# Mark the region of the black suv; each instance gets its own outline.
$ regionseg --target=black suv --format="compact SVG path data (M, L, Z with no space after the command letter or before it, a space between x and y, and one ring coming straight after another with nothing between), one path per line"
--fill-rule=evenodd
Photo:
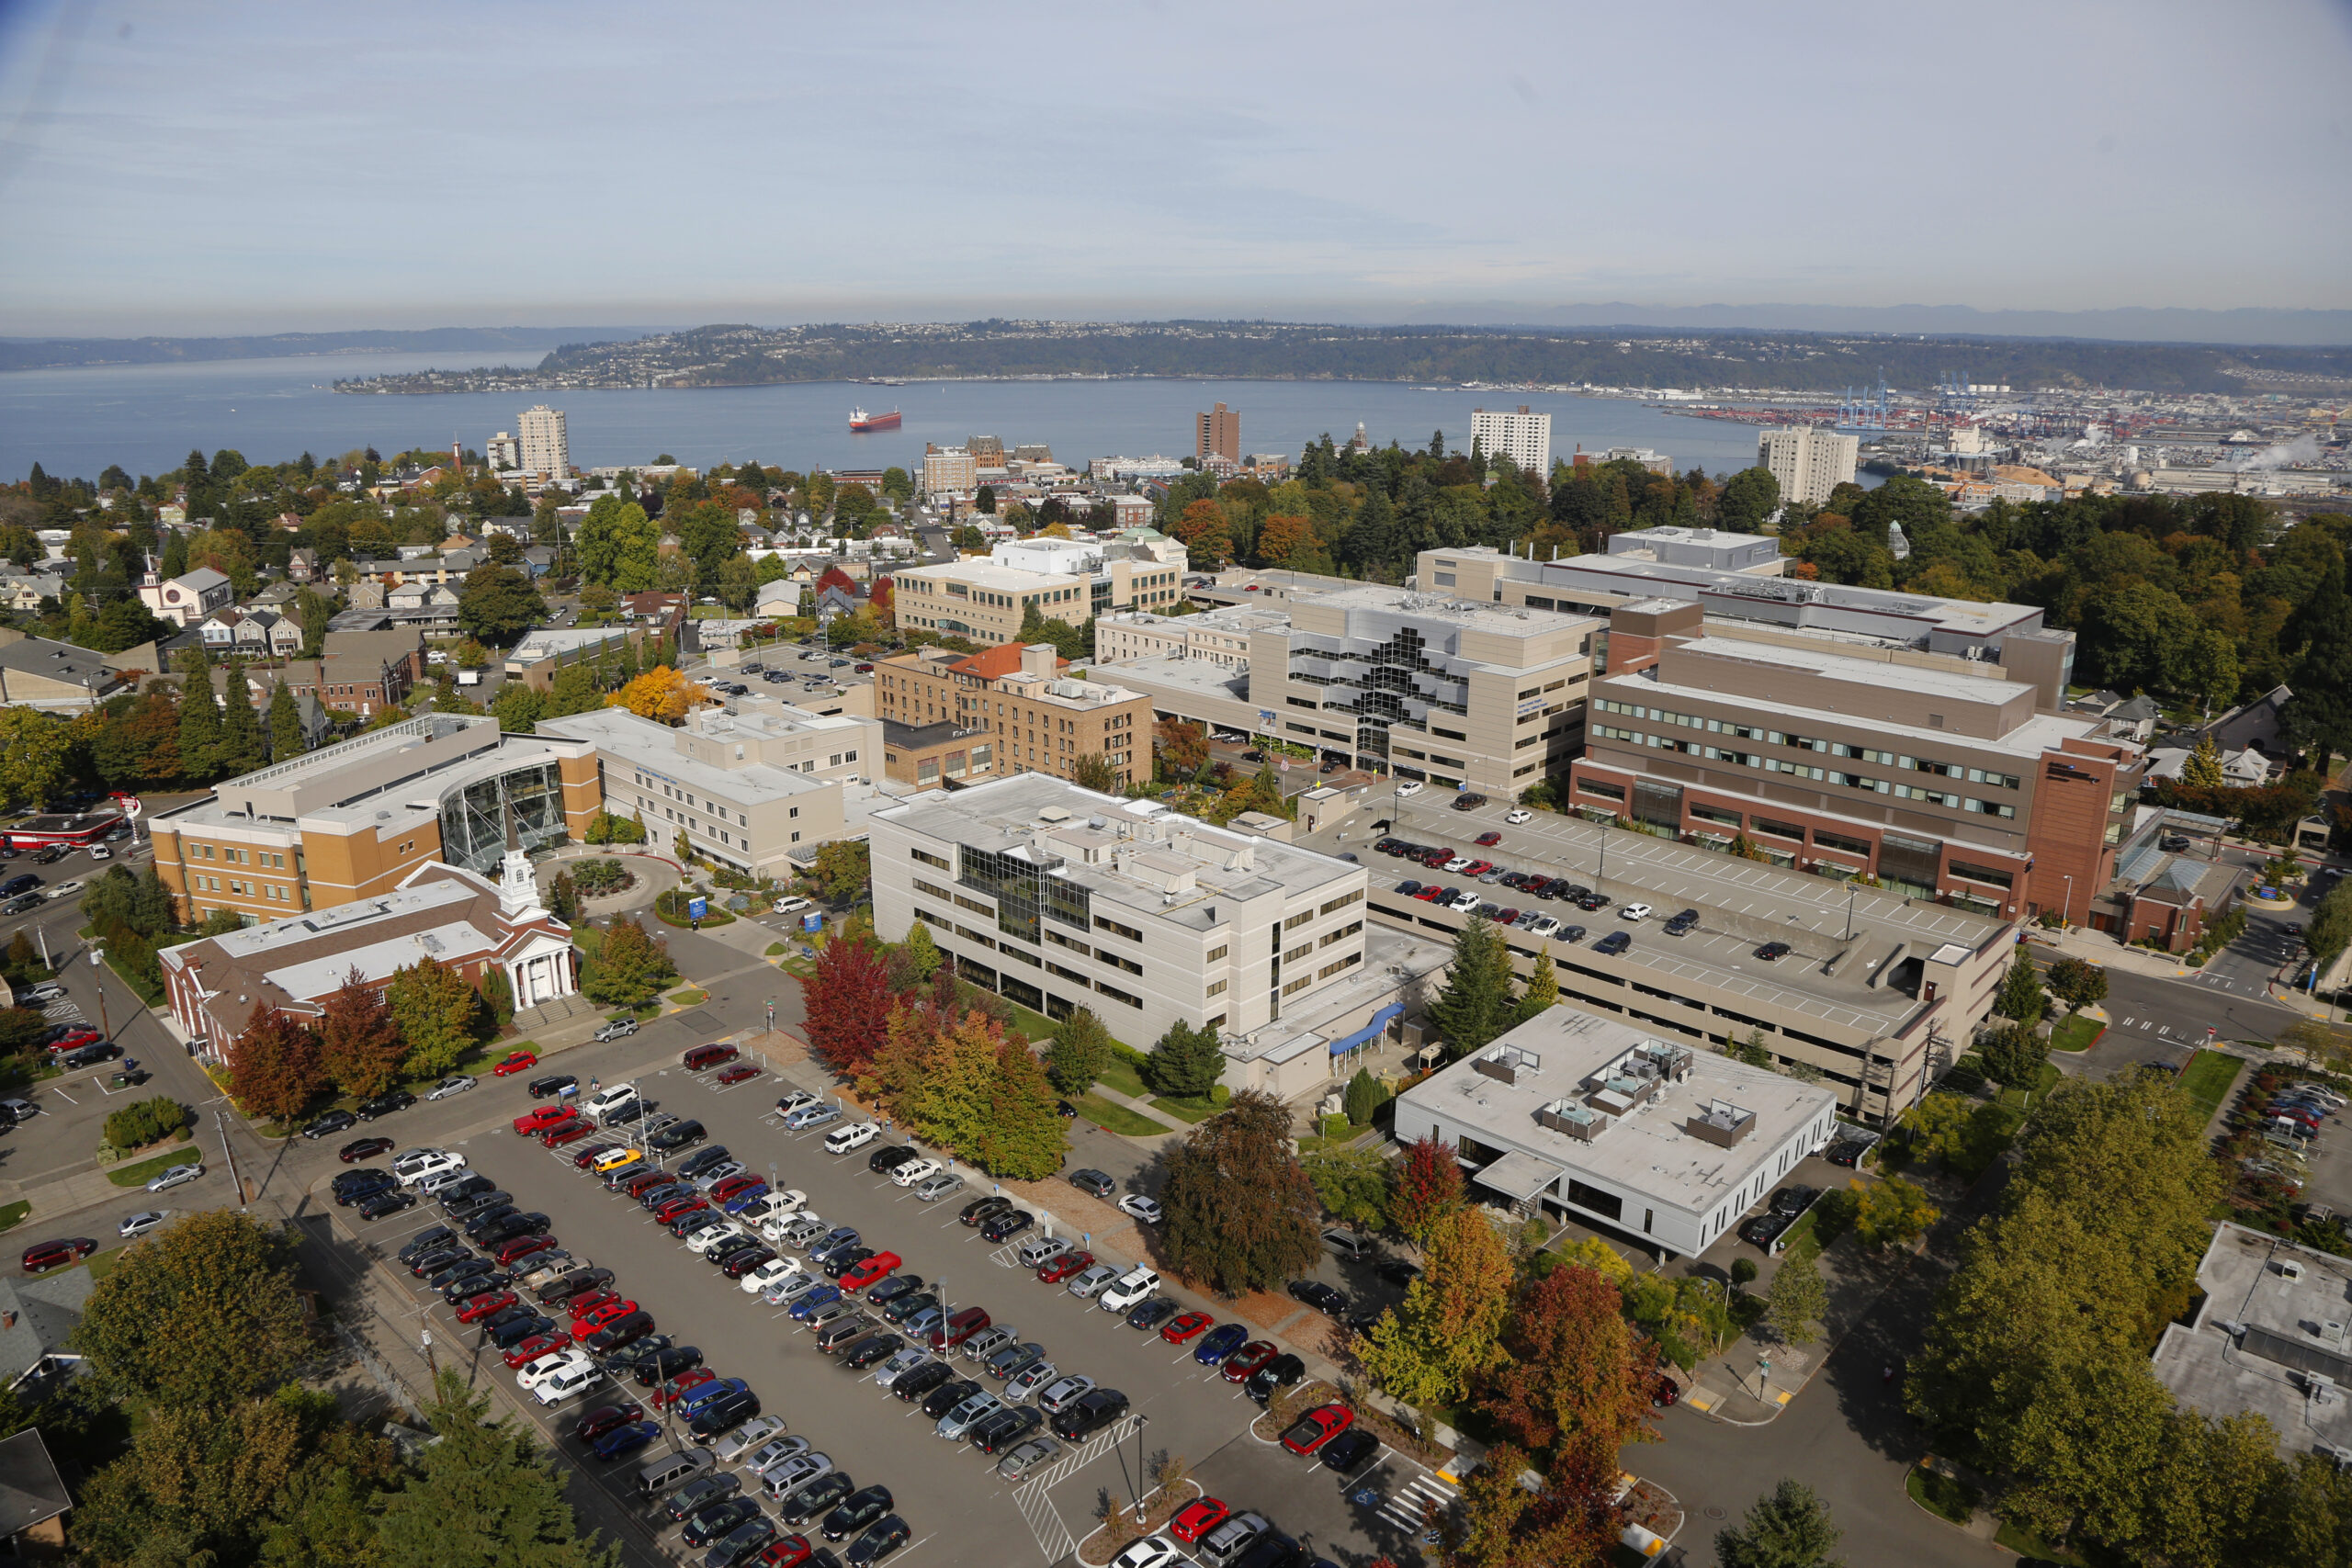
M1483 794L1473 792L1465 792L1457 795L1453 804L1453 808L1458 811L1468 811L1487 804L1488 797Z
M675 1173L680 1179L689 1181L732 1157L724 1145L704 1148L679 1165Z
M1668 934L1678 936L1685 934L1699 924L1700 917L1696 909L1686 909L1667 919L1663 928Z
M869 1170L876 1174L886 1174L918 1157L916 1151L910 1146L896 1145L876 1150L869 1157Z
M1081 1438L1109 1425L1125 1414L1129 1406L1128 1397L1117 1390L1097 1388L1090 1391L1054 1416L1051 1423L1053 1433L1068 1441Z
M416 1101L414 1095L405 1090L393 1089L362 1102L354 1109L360 1119L368 1121L414 1105Z
M703 1140L707 1136L707 1131L698 1121L688 1119L673 1124L651 1135L647 1141L650 1147L664 1151L672 1151Z
M1593 952L1607 954L1623 953L1630 949L1633 941L1630 933L1621 931L1613 932L1603 938L1594 945Z

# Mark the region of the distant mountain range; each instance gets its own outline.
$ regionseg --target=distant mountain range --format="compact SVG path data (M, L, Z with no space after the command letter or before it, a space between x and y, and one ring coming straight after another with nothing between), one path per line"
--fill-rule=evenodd
M550 343L639 334L653 329L638 327L444 328L414 331L364 331L327 333L296 333L250 336L29 339L0 337L0 371L306 356L368 352L479 354L542 350Z

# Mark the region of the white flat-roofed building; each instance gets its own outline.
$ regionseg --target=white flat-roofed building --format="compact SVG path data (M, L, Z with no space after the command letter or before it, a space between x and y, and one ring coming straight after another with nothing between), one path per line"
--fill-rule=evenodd
M1548 480L1551 468L1551 414L1532 412L1528 405L1519 405L1515 412L1473 410L1473 442L1488 457L1507 457L1522 471Z
M1854 480L1859 453L1859 437L1807 425L1767 429L1759 433L1758 466L1768 468L1779 483L1782 501L1816 505L1826 501L1838 485Z
M1303 1093L1321 1085L1342 1040L1362 1044L1395 1021L1402 990L1425 982L1432 968L1410 954L1392 962L1376 953L1370 968L1410 971L1406 980L1366 986L1365 867L1266 837L1210 826L1148 800L1126 800L1034 773L917 796L870 818L876 931L899 942L920 918L965 978L1057 1020L1091 1007L1118 1039L1147 1049L1177 1022L1216 1029L1227 1043L1227 1083ZM1253 1066L1256 1057L1309 1027L1325 1037L1321 1056L1285 1073Z
M1832 1139L1837 1100L1829 1090L1684 1044L1563 1002L1406 1091L1396 1101L1395 1136L1401 1143L1430 1135L1453 1144L1474 1191L1498 1204L1600 1226L1670 1256L1697 1255L1736 1224L1804 1159Z
M2198 1269L2199 1298L2193 1318L2167 1324L2153 1355L2153 1373L2188 1409L2218 1421L2251 1412L2264 1416L2277 1435L2278 1453L2290 1461L2301 1454L2342 1455L2352 1449L2352 1406L2343 1391L2352 1385L2352 1258L2302 1247L2286 1239L2225 1221L2218 1225Z
M522 470L559 480L571 477L567 414L545 405L537 405L520 413L518 423Z
M1236 674L1248 672L1250 638L1259 630L1287 626L1290 617L1286 611L1242 604L1182 616L1140 611L1098 617L1094 627L1097 664L1168 656L1205 660Z

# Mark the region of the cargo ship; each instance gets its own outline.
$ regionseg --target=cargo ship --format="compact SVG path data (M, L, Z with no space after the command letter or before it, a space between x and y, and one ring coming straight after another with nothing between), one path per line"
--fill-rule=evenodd
M900 412L895 409L886 413L870 414L862 408L854 408L851 415L849 427L852 433L866 433L898 429L901 422Z

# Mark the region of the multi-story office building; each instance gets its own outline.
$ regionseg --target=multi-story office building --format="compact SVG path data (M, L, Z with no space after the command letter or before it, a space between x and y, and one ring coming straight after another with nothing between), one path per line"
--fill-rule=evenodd
M1256 631L1288 625L1288 612L1244 604L1182 616L1141 610L1098 618L1094 626L1097 661L1107 663L1166 657L1204 660L1234 673L1248 672L1251 637Z
M1696 1256L1735 1224L1805 1157L1826 1146L1835 1133L1837 1100L1828 1090L1672 1041L1563 1003L1405 1091L1396 1105L1395 1136L1401 1142L1432 1136L1453 1145L1470 1182L1490 1201L1524 1213L1575 1220L1626 1237L1666 1257Z
M1473 409L1473 443L1489 457L1508 457L1520 470L1548 480L1551 468L1551 414L1532 412L1527 405L1519 405L1514 412Z
M493 875L503 858L509 811L526 850L576 840L604 804L592 746L556 736L503 735L494 717L427 714L220 784L208 798L161 814L151 824L157 871L191 921L225 908L252 922L388 894L416 866L434 860Z
M881 718L911 730L944 723L972 739L965 761L970 774L1035 771L1068 776L1080 758L1098 755L1107 760L1122 784L1149 774L1151 705L1148 695L1118 684L1061 676L1062 660L1050 644L1000 646L972 656L930 648L879 662L873 684Z
M697 709L677 728L615 708L542 721L539 731L593 746L609 810L643 820L656 847L716 861L749 874L782 874L827 840L851 836L847 792L882 772L882 727L876 719L848 715L826 716L754 695Z
M519 415L520 468L525 471L555 479L568 479L571 472L566 413L544 405L537 405Z
M965 447L943 447L927 444L922 470L922 491L927 497L941 498L969 496L975 492L978 465L972 453Z
M896 610L900 625L963 637L984 646L1016 641L1030 607L1043 616L1078 626L1093 617L1126 609L1171 606L1182 594L1182 566L1147 558L1102 559L1099 570L1079 575L1020 570L974 558L900 569L893 577Z
M1708 626L1700 604L1651 600L1621 606L1611 622L1605 673L1592 682L1584 755L1573 764L1572 807L1588 814L1624 819L1718 848L1743 841L1764 858L1836 877L1871 877L1908 892L2018 919L2061 908L2075 920L2109 883L2147 757L2096 716L2041 711L2034 684L1943 667L1965 660L1897 661L1889 650L1820 639L1752 637Z
M1227 1083L1289 1095L1312 1092L1330 1079L1334 1059L1377 1038L1423 997L1446 953L1438 943L1365 929L1366 870L1358 863L1185 818L1151 800L1130 801L1037 775L1019 775L920 796L873 815L871 836L876 932L896 942L920 919L964 978L1057 1020L1089 1007L1118 1039L1147 1049L1177 1022L1216 1030L1227 1046Z
M1239 414L1222 402L1216 402L1212 411L1196 415L1195 457L1204 465L1212 458L1221 458L1229 463L1238 464L1240 454Z
M1838 485L1852 481L1857 468L1859 437L1815 427L1796 426L1767 429L1758 434L1758 465L1769 469L1779 483L1782 501L1815 504L1826 502Z

